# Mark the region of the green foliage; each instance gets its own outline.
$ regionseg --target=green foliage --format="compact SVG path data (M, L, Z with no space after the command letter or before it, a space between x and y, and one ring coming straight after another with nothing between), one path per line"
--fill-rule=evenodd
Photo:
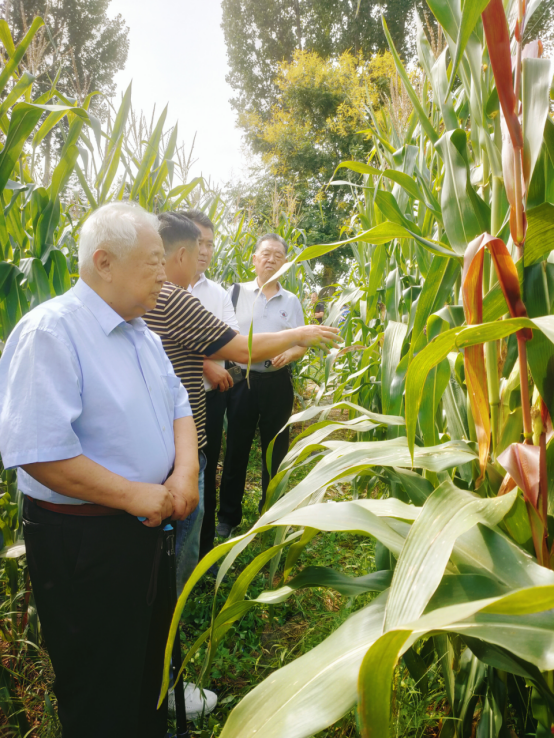
M128 30L121 15L112 18L108 17L109 0L79 0L72 2L36 0L23 0L22 2L4 3L5 11L4 18L12 32L15 46L21 41L36 16L43 18L46 25L33 39L30 53L23 61L24 66L35 78L35 93L42 94L50 89L55 78L57 89L65 95L76 98L82 103L90 92L99 91L112 96L115 91L114 75L125 66L128 49ZM5 53L11 55L9 47L5 46Z
M546 735L554 722L551 645L554 637L550 609L554 603L549 471L553 444L547 444L547 411L552 401L550 348L554 340L550 273L554 162L549 145L552 121L547 109L552 69L538 57L538 43L527 49L525 62L514 71L500 59L495 33L504 28L502 3L491 4L484 29L476 8L449 0L428 2L446 34L447 49L440 50L418 22L418 51L424 76L416 79L406 71L389 33L390 50L412 106L404 126L392 110L367 111L371 148L362 161L345 160L341 167L353 173L349 193L351 231L337 243L311 244L295 258L295 265L339 249L352 248L349 271L330 302L326 322L339 326L346 345L324 359L309 353L300 372L314 383L312 405L290 421L318 419L296 439L269 488L266 509L251 529L219 546L200 563L180 599L173 625L205 569L220 560L220 579L256 541L266 541L257 565L272 559L270 571L283 573L280 582L262 592L247 594L252 568L245 568L224 604L216 601L200 678L206 681L228 627L254 608L278 608L302 586L344 581L344 569L332 573L303 568L298 556L315 536L348 531L376 542L376 566L384 578L355 583L373 592L377 581L390 583L316 647L267 677L233 709L222 732L223 738L254 735L303 737L334 724L357 705L361 735L388 736L407 682L398 682L397 663L403 658L424 697L426 668L435 661L443 678L448 707L441 737ZM327 503L328 490L338 482L351 486L351 499ZM329 416L338 405L348 408L349 421L339 423ZM499 106L509 116L512 134L502 137ZM522 122L505 104L522 95ZM508 7L512 32L521 4ZM527 216L529 240L525 244L518 229ZM336 436L345 428L356 431L356 440ZM527 13L530 24L541 3L532 3ZM307 468L304 478L294 481L294 474ZM375 493L385 483L390 496ZM520 125L522 146L514 136ZM517 336L513 353L510 333Z
M228 79L237 96L231 101L238 112L258 113L264 120L275 100L277 91L276 79L279 66L283 61L291 62L296 51L314 52L323 59L336 58L345 52L362 53L366 59L373 53L387 48L379 17L380 11L384 13L390 25L395 43L400 50L405 51L406 32L411 10L414 6L413 0L391 0L378 6L371 0L353 0L343 5L329 0L289 0L282 2L255 0L222 0L223 27L230 68Z
M484 29L477 15L453 0L430 0L429 5L445 31L448 48L435 58L421 22L418 26L418 51L425 76L408 75L388 33L395 66L411 104L403 120L396 109L365 110L371 145L356 163L350 150L342 168L352 173L348 188L349 233L338 241L314 244L299 223L296 207L279 202L261 219L244 207L235 214L199 181L187 181L188 160L177 144L177 129L165 130L166 110L149 122L133 114L129 90L103 126L89 113L90 95L78 106L53 85L40 99L18 68L23 54L3 24L0 32L9 57L1 79L5 96L1 116L0 311L1 341L30 307L67 289L75 277L75 247L81 222L101 203L130 196L155 212L188 205L204 207L220 231L213 276L226 283L250 278L250 255L259 231L270 224L292 243L292 257L282 280L302 297L313 278L309 261L347 247L350 269L329 302L327 322L338 326L346 345L324 357L311 353L298 370L312 392L312 403L290 422L316 420L298 435L269 487L267 507L251 529L217 547L199 564L180 598L166 655L184 607L194 616L193 588L212 563L221 562L210 626L199 622L187 657L205 682L229 663L228 634L240 632L241 617L256 627L263 609L276 618L313 589L331 589L352 598L355 606L330 634L259 682L229 714L221 738L258 735L299 738L325 730L357 708L362 735L388 734L392 712L402 725L402 690L417 691L423 704L433 670L439 670L449 706L442 737L505 736L511 728L539 737L548 733L554 721L553 658L552 486L548 477L554 446L547 435L552 382L549 344L554 343L551 263L554 166L548 97L551 70L533 45L521 67L504 66L493 34L507 27L501 2L491 0ZM10 610L2 620L12 643L39 641L26 590L24 560L18 562L18 500L13 473L3 472L0 523L6 557L2 569ZM353 536L375 547L375 571L348 573L343 559L327 560L313 543L317 538L344 547ZM44 187L37 180L37 143L56 125L65 143ZM18 697L4 672L2 693L13 721ZM522 93L522 122L507 105ZM500 108L510 118L510 132L502 138ZM328 497L338 483L348 493L339 500ZM25 49L41 25L37 22L22 43ZM409 682L397 665L401 657L411 674ZM326 156L329 177L340 165ZM235 566L235 581L222 584ZM349 419L331 414L341 407ZM528 5L531 20L539 2ZM528 243L520 236L527 221Z

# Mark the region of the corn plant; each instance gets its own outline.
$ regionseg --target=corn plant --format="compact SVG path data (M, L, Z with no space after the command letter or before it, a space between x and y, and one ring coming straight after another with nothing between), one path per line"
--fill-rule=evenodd
M383 24L412 112L403 127L392 113L367 108L368 130L375 144L368 162L344 162L337 165L362 175L354 195L356 233L340 243L305 248L284 270L347 244L354 258L351 276L327 319L337 324L349 304L345 347L330 354L315 404L293 417L290 422L315 421L296 438L269 488L263 515L250 531L217 547L200 563L180 598L167 647L165 693L172 640L181 611L196 582L212 564L223 558L216 587L251 539L275 528L275 541L238 576L227 600L187 656L185 664L205 645L206 655L200 678L207 679L214 652L233 623L251 608L278 605L302 587L329 587L351 598L370 592L377 594L319 646L269 676L233 709L221 736L308 737L331 725L356 705L362 736L389 736L394 669L401 657L417 680L426 672L420 646L430 647L443 672L449 708L440 736L471 736L550 735L554 721L554 669L552 487L554 444L552 440L554 330L551 253L554 247L554 140L549 98L553 71L537 39L524 44L525 30L541 2L427 0L446 42L432 48L420 19L417 23L418 75L407 73ZM358 578L314 565L299 567L300 557L311 540L327 531L347 531L377 540L376 571ZM245 598L252 578L268 563L272 576L280 568L281 584L253 599ZM326 492L337 481L352 483L352 500L327 503ZM314 465L301 482L289 489L290 474L306 463ZM385 480L391 495L380 499L370 495L375 479ZM357 431L357 441L332 440L331 433L342 428ZM330 420L331 409L348 409L348 420Z

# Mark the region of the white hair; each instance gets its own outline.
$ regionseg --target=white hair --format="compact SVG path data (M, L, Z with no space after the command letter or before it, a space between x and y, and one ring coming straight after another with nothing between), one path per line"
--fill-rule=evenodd
M78 251L80 272L93 264L93 254L102 247L117 257L122 257L127 253L137 244L138 238L137 232L140 227L151 227L158 233L159 223L157 216L149 213L136 203L130 202L113 202L105 205L92 212L81 229Z

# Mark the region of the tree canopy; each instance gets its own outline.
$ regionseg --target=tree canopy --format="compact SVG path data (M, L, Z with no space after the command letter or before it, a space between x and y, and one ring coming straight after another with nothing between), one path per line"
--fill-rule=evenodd
M396 75L394 62L389 52L376 54L369 62L346 51L336 59L324 60L316 52L296 51L290 63L284 62L279 66L275 84L277 91L276 100L265 118L258 112L244 112L239 115L239 120L255 150L261 153L275 175L287 177L290 181L312 181L318 188L327 184L338 161L362 156L372 148L361 129L367 128L367 114L368 102L374 107L381 105L383 93L388 91L390 78Z
M349 51L356 56L361 52L366 59L376 52L387 48L381 22L381 11L385 16L394 41L401 53L406 51L406 29L415 0L389 0L382 2L373 0L333 0L222 0L222 23L227 49L230 71L227 79L236 94L231 103L240 112L256 112L265 118L269 113L278 91L275 81L281 62L291 62L296 51L314 52L325 59Z
M115 92L114 75L125 66L128 50L128 30L121 15L109 19L107 11L111 0L6 0L2 7L4 17L9 23L16 44L23 38L35 16L41 16L46 24L34 38L25 58L24 62L31 73L37 76L36 84L38 90L50 89L51 81L59 74L57 89L81 102L91 92L97 90L109 95Z
M365 160L373 148L373 140L361 131L368 128L368 107L390 106L391 86L395 87L396 73L393 58L389 52L376 54L368 61L347 51L334 59L322 59L316 52L296 51L291 62L279 64L275 85L277 90L276 99L265 119L261 113L245 111L239 114L239 122L245 131L251 147L261 154L266 176L256 182L254 197L257 208L267 209L274 187L294 189L299 206L296 222L306 233L308 244L338 241L343 228L351 226L347 214L351 208L351 188L347 186L327 186L339 160ZM344 262L336 252L322 258L327 281L334 278L344 267Z

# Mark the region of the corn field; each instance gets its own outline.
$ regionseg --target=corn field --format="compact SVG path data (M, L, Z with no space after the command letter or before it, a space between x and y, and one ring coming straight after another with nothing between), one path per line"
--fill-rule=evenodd
M336 249L350 250L350 270L330 301L327 323L340 326L345 345L323 357L309 352L297 373L316 388L309 402L289 423L306 423L270 484L261 517L250 531L218 546L201 561L179 599L167 648L163 696L169 687L169 660L179 618L195 585L213 564L220 563L216 590L241 553L258 537L265 548L238 576L223 607L215 607L211 624L187 652L184 666L205 648L200 680L208 684L213 659L230 628L252 608L277 608L301 588L328 588L352 599L372 592L372 599L319 645L263 680L233 709L221 738L306 738L329 727L354 708L363 738L390 736L396 665L401 659L420 685L431 662L440 666L448 698L440 738L547 737L554 730L554 334L554 122L551 111L554 70L539 39L526 39L525 32L542 0L427 0L442 43L431 43L424 23L417 17L417 71L405 68L382 21L409 110L402 121L391 107L367 108L367 133L375 144L368 160L339 162L329 187L350 186L352 206L350 236L338 243L304 247L305 235L285 216L277 227L293 247L280 279L302 298L314 282L314 259ZM191 206L204 208L219 231L211 277L226 284L252 278L249 258L260 227L244 210L236 212L200 179L188 181L188 158L178 144L178 126L166 130L166 109L149 123L132 111L130 88L105 124L90 114L55 90L34 100L32 76L18 73L18 65L42 21L36 18L25 39L15 48L7 25L0 22L0 37L11 59L0 74L2 149L0 153L0 340L4 340L21 316L37 304L68 289L76 277L76 242L87 213L109 200L128 198L155 212ZM36 641L39 627L26 575L18 519L20 503L14 472L3 471L0 516L7 611L1 637L9 642ZM339 531L376 540L375 570L359 578L301 559L313 538ZM55 128L64 141L47 187L39 184L39 144ZM23 736L27 721L10 691L11 675L3 668L0 705ZM250 599L248 586L265 566L277 585ZM328 491L339 482L352 490L348 501L329 502ZM310 467L299 483L290 482L301 467ZM344 429L354 433L353 441L336 437Z

